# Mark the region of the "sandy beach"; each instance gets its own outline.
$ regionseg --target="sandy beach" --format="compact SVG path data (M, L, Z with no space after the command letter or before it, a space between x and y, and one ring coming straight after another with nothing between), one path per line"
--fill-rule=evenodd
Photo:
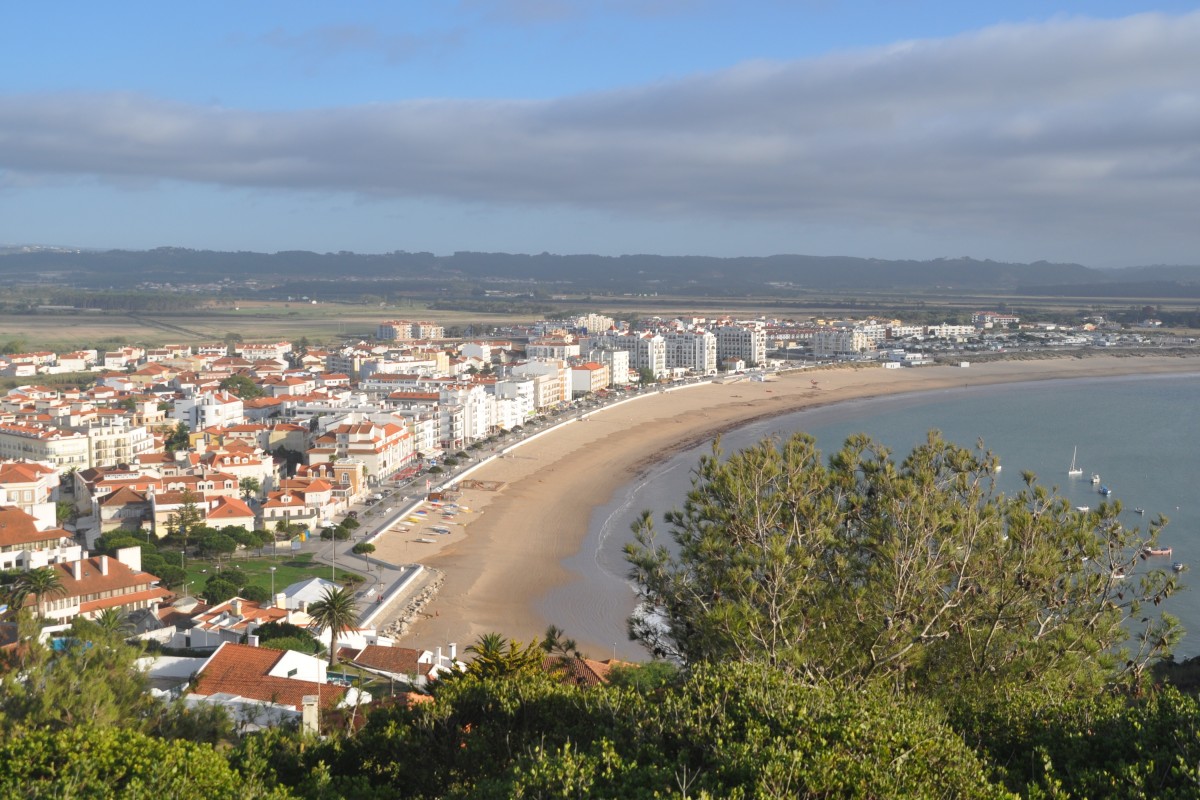
M1128 355L975 363L968 368L943 366L908 369L840 368L789 374L766 382L741 381L698 386L650 396L590 414L587 420L562 426L477 469L469 478L487 487L464 490L459 502L471 510L455 518L461 528L431 544L412 544L413 533L391 533L377 540L377 556L398 562L417 561L445 572L445 583L404 641L428 647L452 641L464 646L492 630L523 641L541 635L549 621L538 612L537 603L552 588L569 583L574 578L561 562L576 553L587 534L591 511L661 458L751 421L850 399L1027 381L1200 371L1200 359ZM604 652L604 645L580 641L584 651Z

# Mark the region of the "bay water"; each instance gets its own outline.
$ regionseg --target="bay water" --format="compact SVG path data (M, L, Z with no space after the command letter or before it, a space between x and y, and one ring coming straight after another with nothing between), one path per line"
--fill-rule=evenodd
M1200 655L1200 585L1189 587L1200 572L1200 374L1045 381L962 388L844 402L761 421L725 433L721 448L728 453L767 437L785 437L800 429L813 435L825 457L838 450L849 435L864 432L890 449L899 461L935 428L953 443L972 448L979 440L1000 459L997 489L1011 495L1022 487L1022 471L1033 471L1042 485L1054 487L1075 506L1096 506L1102 499L1089 479L1096 472L1124 507L1123 523L1144 529L1157 514L1169 518L1159 543L1174 548L1171 559L1153 559L1157 567L1170 568L1170 561L1185 562L1197 570L1183 573L1183 590L1167 600L1164 609L1180 618L1189 633L1175 650L1179 659ZM539 604L544 615L578 641L589 643L588 656L644 660L647 655L626 637L625 620L635 604L621 548L633 538L629 528L644 510L652 511L661 539L669 536L661 514L681 504L700 456L709 452L709 444L678 453L656 465L592 514L588 535L579 553L564 562L577 579L550 592ZM1075 449L1082 476L1067 475Z

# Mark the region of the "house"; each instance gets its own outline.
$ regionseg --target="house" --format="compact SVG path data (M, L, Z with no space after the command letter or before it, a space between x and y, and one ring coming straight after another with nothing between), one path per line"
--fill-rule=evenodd
M242 527L249 531L256 528L256 516L254 512L245 502L238 498L228 497L217 497L205 502L207 507L206 514L206 524L210 527L218 529L229 526Z
M241 643L261 625L271 622L286 622L304 627L311 622L307 615L271 605L235 597L211 607L197 606L196 613L189 620L175 622L176 632L170 643L172 647L199 649L215 648L224 642Z
M119 549L115 558L104 555L51 565L59 574L63 591L43 598L45 618L67 623L76 617L95 618L108 609L117 609L126 612L150 607L170 596L170 592L159 586L160 578L141 570L141 547L128 547ZM28 602L32 604L36 601L31 597Z
M440 647L435 652L410 648L370 644L360 650L344 649L338 654L346 661L365 670L393 680L403 681L417 688L425 688L429 683L442 675L464 670L466 665L456 659L456 644L450 643L448 657L444 656Z
M620 666L624 664L610 659L599 661L577 656L551 655L543 658L543 670L564 683L584 688L608 683L610 670L614 666Z
M197 671L194 685L184 698L188 705L213 704L223 706L242 730L258 729L300 719L307 699L313 697L319 709L327 712L337 708L349 708L371 702L370 694L357 689L327 683L325 660L294 651L282 651L224 642Z
M82 558L82 549L73 540L68 532L62 529L39 524L39 520L19 507L11 506L0 506L0 570L30 570L56 563L74 561Z

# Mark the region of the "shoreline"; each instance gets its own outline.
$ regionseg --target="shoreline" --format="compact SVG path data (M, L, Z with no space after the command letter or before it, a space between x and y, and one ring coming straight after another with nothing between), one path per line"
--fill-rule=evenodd
M1020 361L1006 360L975 364L967 368L944 366L891 370L873 367L806 370L763 382L745 380L689 387L641 398L589 414L586 421L567 424L475 469L467 485L459 502L471 509L461 520L462 529L423 550L419 562L442 571L446 581L403 639L424 646L473 643L480 634L495 631L522 642L541 635L554 616L542 610L551 592L580 579L563 562L578 553L588 534L592 512L669 456L712 440L724 432L785 414L854 400L1034 381L1200 373L1200 358L1101 355ZM410 537L396 532L377 540L380 558L411 561ZM579 640L584 652L603 653L612 645Z

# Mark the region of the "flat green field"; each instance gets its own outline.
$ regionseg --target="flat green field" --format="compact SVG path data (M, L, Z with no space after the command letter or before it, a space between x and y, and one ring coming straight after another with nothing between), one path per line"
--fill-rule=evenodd
M221 568L235 567L246 574L248 583L270 592L272 585L270 568L275 566L274 585L276 591L280 591L290 584L316 577L331 579L332 571L329 565L313 563L313 553L291 554L282 547L276 561L272 556L252 557L235 556L232 561L223 558L219 568L216 561L190 556L186 559L187 580L191 593L202 593L205 582ZM348 579L352 580L356 573L342 568L340 564L337 568L337 582L342 583Z

